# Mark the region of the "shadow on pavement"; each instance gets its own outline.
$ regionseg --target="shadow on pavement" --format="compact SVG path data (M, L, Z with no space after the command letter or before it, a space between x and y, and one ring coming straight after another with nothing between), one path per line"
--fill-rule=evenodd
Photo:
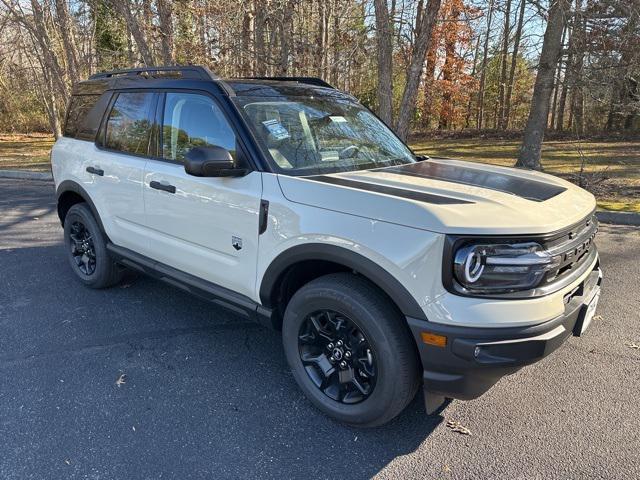
M414 452L443 419L426 417L420 394L401 416L386 426L368 430L355 429L336 423L315 410L300 392L288 370L278 334L164 284L144 277L132 277L116 288L99 291L84 288L74 280L60 245L46 247L0 250L1 279L0 298L0 446L0 478L93 478L370 478L398 456ZM124 374L124 383L115 383Z

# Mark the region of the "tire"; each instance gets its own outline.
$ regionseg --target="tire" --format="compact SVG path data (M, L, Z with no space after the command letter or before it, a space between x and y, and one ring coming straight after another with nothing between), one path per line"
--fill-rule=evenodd
M415 396L420 384L420 365L417 350L404 318L384 293L366 279L347 273L335 273L318 278L305 285L294 294L285 311L282 334L285 353L294 377L301 389L315 406L330 417L354 426L371 427L382 425L397 416ZM367 346L367 354L353 350L345 377L355 379L363 386L369 385L368 395L342 379L343 365L337 366L336 357L346 357L347 353L332 349L333 341L322 347L323 342L338 338L344 339L344 345L354 345L348 338L360 339L355 344ZM325 374L329 370L328 357L337 373ZM345 330L361 333L344 335ZM338 374L338 391L334 385ZM358 370L359 364L366 368ZM330 385L323 391L325 384Z
M121 280L124 271L111 259L106 246L107 242L104 234L100 228L89 207L84 203L79 203L72 206L66 214L64 222L64 238L67 255L72 269L81 283L90 288L99 289L113 286Z

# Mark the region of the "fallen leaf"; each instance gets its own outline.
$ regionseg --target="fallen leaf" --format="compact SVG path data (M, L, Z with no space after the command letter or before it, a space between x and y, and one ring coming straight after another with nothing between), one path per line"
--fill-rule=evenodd
M119 387L123 384L125 384L127 379L126 374L121 374L116 381L115 384Z
M634 349L639 349L640 351L640 345L636 345L638 344L631 342L633 343L629 343L625 345L628 347Z
M65 464L69 465L71 464L70 460L66 459L64 460Z
M132 430L135 432L136 431L135 426L132 426Z
M471 435L471 431L460 423L459 421L455 421L449 420L446 424L452 431L465 435Z

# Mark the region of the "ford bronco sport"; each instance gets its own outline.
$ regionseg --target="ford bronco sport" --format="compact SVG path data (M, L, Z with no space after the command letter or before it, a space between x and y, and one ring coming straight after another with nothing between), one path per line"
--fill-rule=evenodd
M54 144L51 160L69 264L82 284L95 289L117 284L125 269L142 271L281 331L285 354L296 382L315 406L335 419L359 426L381 425L399 414L423 385L427 413L439 412L451 398L468 400L482 395L501 378L548 355L570 335L580 336L593 318L602 280L594 239L597 229L594 196L570 183L539 172L416 156L379 119L352 97L313 77L220 79L204 67L188 66L115 71L97 74L74 87L62 138Z

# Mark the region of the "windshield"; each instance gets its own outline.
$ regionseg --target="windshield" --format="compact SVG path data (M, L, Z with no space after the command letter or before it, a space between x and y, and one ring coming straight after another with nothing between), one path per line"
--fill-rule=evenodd
M330 96L289 96L267 97L241 96L234 100L250 125L262 148L267 153L278 172L293 175L314 175L374 168L411 163L416 161L410 150L374 115L364 107L346 97Z

